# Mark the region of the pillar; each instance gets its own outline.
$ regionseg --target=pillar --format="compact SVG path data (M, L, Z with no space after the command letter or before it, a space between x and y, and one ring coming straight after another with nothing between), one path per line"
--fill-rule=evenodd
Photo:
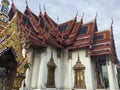
M85 73L85 77L86 89L90 90L94 90L95 89L94 82L94 73L92 59L91 61L90 57L86 57L86 62L83 64L87 66L85 66L86 68Z
M33 48L30 48L27 52L28 61L30 64L30 68L26 70L26 72L25 83L26 87L30 87L31 86L31 82L32 72L32 66L33 54Z
M33 58L33 64L32 62L33 65L32 70L32 74L31 87L36 89L37 88L38 76L39 72L38 71L40 70L38 70L40 63L39 65L40 61L40 52L36 49L38 48L35 48L35 52L32 54L34 55Z
M107 57L106 63L107 63L108 76L109 82L109 89L112 90L118 90L118 85L116 76L115 72L114 63L113 65L112 61L110 57Z

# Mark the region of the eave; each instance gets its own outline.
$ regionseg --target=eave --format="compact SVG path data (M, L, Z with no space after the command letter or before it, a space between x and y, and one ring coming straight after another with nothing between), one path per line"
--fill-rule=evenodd
M58 43L55 39L51 38L49 38L48 41L50 44L58 48L62 48L61 49L64 47L62 45Z

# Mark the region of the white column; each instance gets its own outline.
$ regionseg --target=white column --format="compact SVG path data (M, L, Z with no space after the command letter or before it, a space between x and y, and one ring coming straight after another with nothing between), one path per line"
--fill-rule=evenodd
M26 76L25 81L26 87L30 87L31 86L31 82L32 70L32 66L33 54L33 49L31 47L28 51L27 55L28 61L29 64L30 62L30 68L26 70Z
M37 87L38 89L43 88L42 86L43 76L42 78L44 71L43 65L45 64L41 63L46 60L44 59L44 57L45 59L44 54L41 54L40 60L41 58L38 70L39 74L38 72L38 78Z
M117 79L115 73L115 72L112 61L111 61L110 57L107 57L107 61L106 59L107 64L108 76L109 82L109 86L110 90L118 90L118 86Z
M40 53L36 48L35 51L33 55L34 55L33 58L34 56L33 60L33 64L32 75L31 87L36 89L37 87L38 78L39 70L40 57Z
M85 79L86 83L85 81L86 85L86 89L93 90L94 90L95 86L94 88L94 81L93 83L94 79L93 81L94 77L93 75L94 75L93 71L93 67L92 62L89 56L86 62L87 64L87 65L85 69Z
M37 80L37 86L38 90L46 90L47 80L47 75L48 71L47 64L49 62L50 56L51 54L46 52L48 52L50 52L50 48L48 47L47 46L46 50L47 51L45 52L41 51L41 54L39 58L40 58L40 60L39 65L40 65L38 69L39 73L38 74L38 80L37 78L38 82ZM37 90L37 89L36 88L36 90Z

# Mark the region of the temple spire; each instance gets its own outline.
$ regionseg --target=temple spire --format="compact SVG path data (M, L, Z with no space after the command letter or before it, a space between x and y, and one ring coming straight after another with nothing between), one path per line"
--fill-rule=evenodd
M8 8L9 10L8 4L9 6L9 1L7 0L2 0L1 3L0 9L0 13L7 15L8 13Z
M8 5L7 6L9 5L9 1L7 0L3 0L0 2L4 5Z
M8 17L8 13L9 7L8 8L9 4L9 1L7 0L2 0L1 2L0 9L0 13L1 17L0 15L0 21L2 21L5 26L5 23L7 23L9 19Z

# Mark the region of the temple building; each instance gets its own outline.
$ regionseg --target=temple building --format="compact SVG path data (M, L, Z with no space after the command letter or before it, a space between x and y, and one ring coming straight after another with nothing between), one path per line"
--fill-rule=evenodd
M83 17L81 17L80 21L77 21L77 16L70 20L60 24L58 24L50 17L46 11L40 12L38 16L32 12L27 3L24 13L23 13L17 9L13 1L9 10L9 0L2 0L0 7L0 90L107 90L119 90L118 85L117 72L116 66L118 62L114 40L113 30L112 25L107 29L103 31L98 31L97 18L87 23L83 23ZM106 71L106 76L105 74Z

